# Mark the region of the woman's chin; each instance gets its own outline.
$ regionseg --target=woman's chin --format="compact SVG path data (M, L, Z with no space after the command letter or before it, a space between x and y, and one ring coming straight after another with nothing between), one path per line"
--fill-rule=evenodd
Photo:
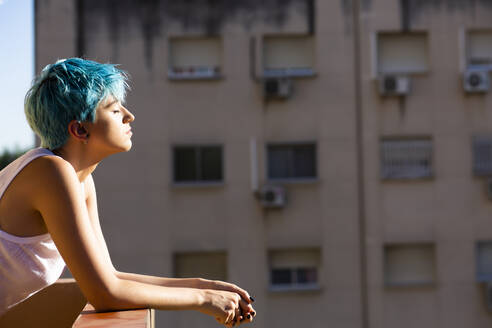
M129 142L127 146L126 146L124 151L127 152L131 150L132 146L133 145L131 140L129 140Z

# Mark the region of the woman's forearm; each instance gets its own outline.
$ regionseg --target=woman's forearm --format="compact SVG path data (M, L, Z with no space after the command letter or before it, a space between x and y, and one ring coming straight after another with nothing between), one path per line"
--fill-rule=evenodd
M243 289L234 284L217 280L211 280L200 278L169 278L150 276L131 273L120 272L116 272L116 276L121 279L159 286L181 288L185 288L206 289L227 291L237 293L248 303L254 301L246 290Z
M91 301L92 305L99 311L104 311L120 309L143 308L153 308L163 310L198 310L204 305L205 301L204 295L200 289L159 286L131 280L123 279L117 279L117 281L110 289L108 295Z
M195 310L211 316L221 323L231 326L235 323L239 323L243 320L251 321L253 310L251 306L242 301L239 294L231 292L214 290L180 287L171 287L159 286L115 277L108 284L104 291L99 291L97 295L93 295L87 300L99 311L106 311L126 309L147 308L153 308L161 310Z
M207 280L199 278L168 278L137 274L133 273L121 272L116 272L116 276L120 279L133 281L152 285L168 287L193 288L202 289L211 287L207 285Z

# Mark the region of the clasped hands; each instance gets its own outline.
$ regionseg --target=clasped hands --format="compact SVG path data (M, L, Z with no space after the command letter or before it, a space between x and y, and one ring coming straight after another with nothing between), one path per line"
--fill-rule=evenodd
M221 281L209 280L204 280L202 286L206 291L208 301L203 312L214 316L217 321L229 328L239 325L243 323L251 322L256 315L256 311L252 308L252 303L254 300L247 291L233 284Z

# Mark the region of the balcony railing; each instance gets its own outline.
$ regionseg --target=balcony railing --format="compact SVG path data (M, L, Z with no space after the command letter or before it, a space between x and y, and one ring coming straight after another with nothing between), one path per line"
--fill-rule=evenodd
M154 328L154 310L150 309L142 309L121 311L105 312L96 312L90 304L87 304L75 322L72 328L96 328L100 327L109 328Z

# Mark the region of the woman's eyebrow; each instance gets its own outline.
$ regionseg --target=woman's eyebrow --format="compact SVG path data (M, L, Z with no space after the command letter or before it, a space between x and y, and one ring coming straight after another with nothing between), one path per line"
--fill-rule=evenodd
M113 100L113 101L106 105L105 108L109 108L110 107L114 104L118 102L118 100Z

